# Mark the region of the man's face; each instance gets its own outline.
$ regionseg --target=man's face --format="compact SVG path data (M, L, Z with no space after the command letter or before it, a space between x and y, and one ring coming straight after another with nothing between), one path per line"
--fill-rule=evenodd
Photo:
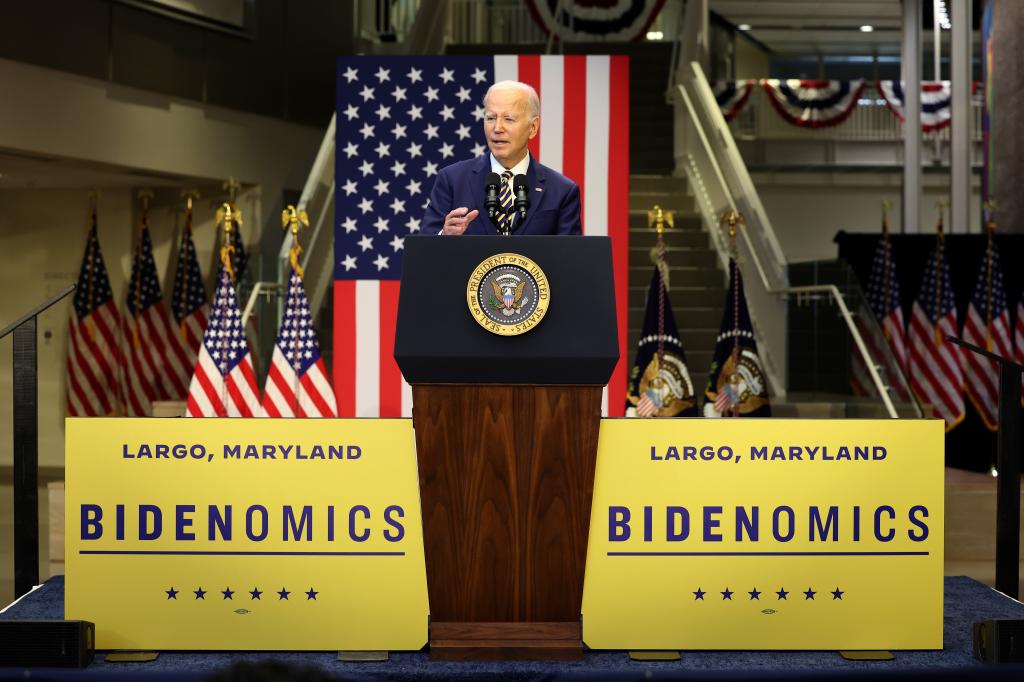
M492 91L485 101L484 120L484 129L489 149L495 158L506 168L512 167L526 155L528 141L537 135L540 118L530 115L527 94L515 89L501 89Z

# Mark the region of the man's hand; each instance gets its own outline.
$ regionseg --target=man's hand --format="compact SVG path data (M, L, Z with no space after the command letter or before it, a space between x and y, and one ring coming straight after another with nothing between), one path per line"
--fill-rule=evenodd
M468 211L467 207L459 207L449 212L445 217L442 234L449 235L460 235L464 233L470 222L476 218L479 214L479 210Z

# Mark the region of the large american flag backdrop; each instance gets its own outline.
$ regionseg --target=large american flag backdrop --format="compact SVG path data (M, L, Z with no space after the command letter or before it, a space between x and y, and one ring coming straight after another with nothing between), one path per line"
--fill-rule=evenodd
M541 132L529 143L533 158L574 180L581 188L584 234L612 236L620 350L626 350L629 162L629 64L627 56L514 55L487 57L339 57L337 107L333 382L340 416L390 417L411 415L411 391L392 356L404 238L419 231L426 201L439 168L486 152L482 100L492 82L515 79L533 85L541 97ZM626 397L626 363L621 357L608 386L608 411L613 416L622 416Z

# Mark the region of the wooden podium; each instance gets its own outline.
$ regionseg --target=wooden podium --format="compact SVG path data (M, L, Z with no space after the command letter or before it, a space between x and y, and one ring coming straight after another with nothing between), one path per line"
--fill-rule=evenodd
M418 457L430 617L430 657L437 659L572 659L581 656L581 604L603 387L618 359L610 239L597 237L439 237L407 238L396 334L395 358L413 389L413 416ZM501 337L482 328L471 316L465 301L470 273L489 256L509 252L527 256L546 272L551 290L551 305L540 325L521 336Z

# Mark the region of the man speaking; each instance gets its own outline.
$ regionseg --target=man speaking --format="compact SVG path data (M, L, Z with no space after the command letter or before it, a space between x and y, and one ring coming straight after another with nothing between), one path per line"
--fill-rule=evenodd
M440 233L447 235L473 234L558 235L581 235L579 188L573 181L534 160L527 150L528 141L538 134L540 106L537 92L529 85L514 81L502 81L491 86L484 97L484 129L489 153L450 165L439 172L429 199L422 227L424 234Z

